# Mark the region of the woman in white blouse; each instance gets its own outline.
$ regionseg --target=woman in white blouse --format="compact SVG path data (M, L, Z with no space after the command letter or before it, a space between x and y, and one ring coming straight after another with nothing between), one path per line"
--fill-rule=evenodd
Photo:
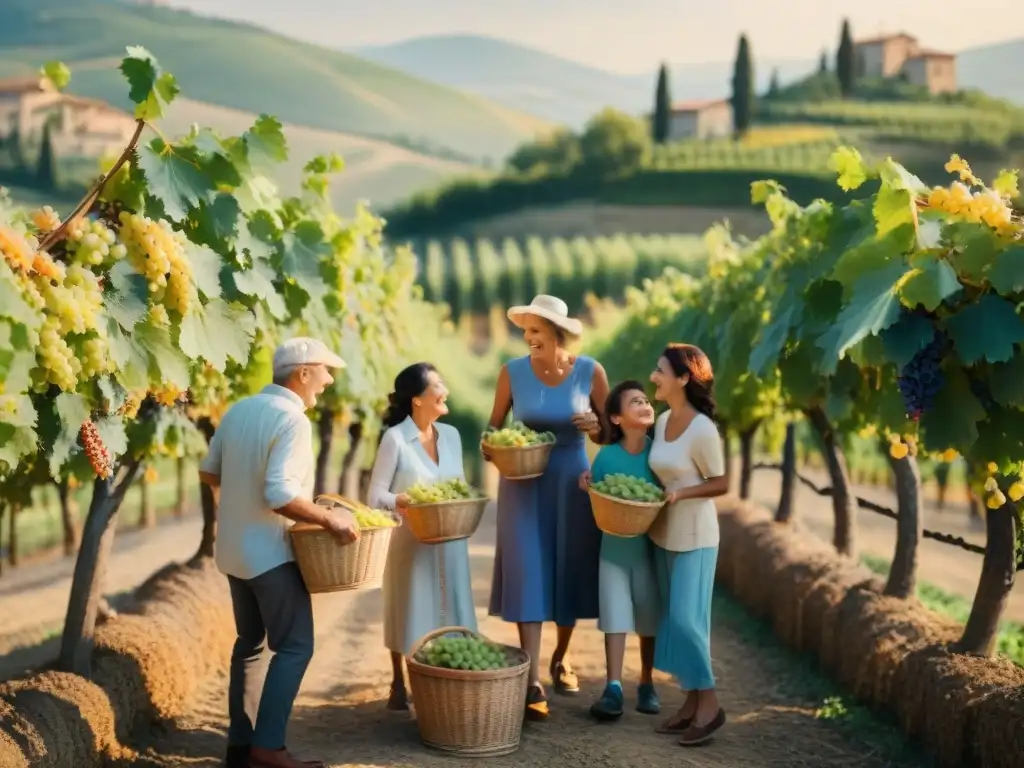
M648 533L655 546L655 566L663 603L663 613L655 643L655 668L674 675L688 695L678 712L658 729L662 733L680 734L680 745L693 746L704 743L725 724L725 714L718 703L710 654L711 604L719 540L717 513L712 498L727 493L728 483L720 435L714 421L713 370L705 353L693 345L671 344L664 350L650 379L656 386L655 398L670 406L657 420L648 465L666 489L668 503Z
M421 544L405 526L400 526L392 535L382 587L384 603L384 640L392 658L393 677L388 709L406 710L409 703L405 681L403 658L423 635L442 626L455 625L477 630L472 590L467 539L435 545ZM429 483L464 477L462 445L459 433L453 426L437 422L438 418L448 413L446 402L448 392L433 365L418 363L405 368L397 377L384 423L387 428L382 436L370 480L368 504L373 507L394 509L401 513L412 501L404 491L418 482Z

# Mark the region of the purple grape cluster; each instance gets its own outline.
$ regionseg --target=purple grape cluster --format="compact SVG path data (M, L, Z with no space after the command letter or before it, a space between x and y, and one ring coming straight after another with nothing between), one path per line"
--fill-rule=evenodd
M943 337L937 333L929 344L917 352L901 371L898 380L898 386L905 404L907 415L915 421L919 420L922 415L931 408L938 393L945 381L940 367L943 355L944 343Z

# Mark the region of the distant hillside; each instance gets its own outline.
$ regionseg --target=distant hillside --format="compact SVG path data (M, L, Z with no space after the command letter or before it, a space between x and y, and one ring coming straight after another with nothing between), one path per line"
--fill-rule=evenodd
M613 106L636 114L649 110L653 100L656 72L625 76L594 68L510 41L476 35L439 35L419 37L387 45L355 49L355 54L454 88L459 88L511 108L577 127L604 106ZM960 80L963 87L977 88L991 95L1024 103L1024 80L1019 73L1024 63L1024 39L972 49L959 55ZM729 94L733 63L726 61L671 65L670 70L671 89L674 100L717 98ZM755 50L755 73L760 93L767 89L773 70L777 69L781 83L793 82L817 70L818 59L758 60Z
M506 106L577 127L603 107L612 106L634 113L648 111L653 101L656 72L637 75L620 75L584 65L510 41L476 35L440 35L419 37L389 45L355 49L354 53L385 65L421 76L445 85L461 89ZM677 100L722 97L728 92L732 64L728 62L675 65L670 72L673 98ZM772 67L778 67L783 79L800 77L813 70L817 62L809 60L758 61L756 75L761 89L767 88Z
M116 65L127 45L144 45L177 77L186 95L197 100L255 113L268 112L289 123L361 135L417 138L479 157L503 158L518 143L549 127L543 120L348 54L296 41L250 25L198 16L185 11L123 3L116 0L0 0L0 76L30 72L48 59L63 59L75 72L70 91L124 105L126 90Z
M1013 41L966 50L958 55L958 75L961 86L980 89L993 96L1010 100L1024 106L1024 37Z

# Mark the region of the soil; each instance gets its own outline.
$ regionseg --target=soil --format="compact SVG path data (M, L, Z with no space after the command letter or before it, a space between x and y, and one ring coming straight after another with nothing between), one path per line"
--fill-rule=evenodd
M749 619L735 620L736 606L719 599L725 617L716 621L712 644L722 703L730 721L713 745L686 751L672 737L655 734L653 728L662 718L641 715L630 708L617 725L598 724L590 719L586 709L602 687L604 664L603 640L592 621L582 623L573 642L570 659L581 678L582 694L571 698L555 697L550 721L525 726L520 750L512 755L487 761L497 767L519 765L551 765L553 759L565 766L809 766L881 766L922 764L906 755L897 758L876 744L861 740L839 722L814 717L822 703L788 682L808 674L803 662L771 648L766 651L749 630ZM294 710L289 735L292 750L301 757L322 759L332 766L466 766L466 760L430 752L421 743L411 714L390 712L384 707L390 681L389 657L382 645L381 592L374 590L359 593L315 596L318 647ZM219 765L225 749L226 681L222 675L208 684L193 713L142 747L145 757L134 765L211 767ZM515 628L485 614L493 557L493 512L489 513L471 545L474 589L481 632L494 640L515 644ZM663 675L657 676L665 717L682 703L682 693ZM627 707L635 687L639 650L633 638L627 653ZM546 631L543 656L548 659L553 648L553 631Z

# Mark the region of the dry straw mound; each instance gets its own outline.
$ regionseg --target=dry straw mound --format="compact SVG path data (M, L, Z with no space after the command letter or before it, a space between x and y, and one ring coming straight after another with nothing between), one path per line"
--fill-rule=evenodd
M857 563L839 555L818 538L794 525L777 525L766 511L730 498L720 503L721 545L716 579L753 613L769 619L782 642L797 650L815 652L822 666L836 675L862 701L894 711L909 736L920 738L937 757L938 765L951 767L1020 768L1024 760L1024 670L1003 658L985 659L953 653L949 649L963 631L960 625L925 608L919 601L884 597L882 582Z
M133 728L182 714L198 685L208 673L227 664L234 635L232 612L225 579L208 560L196 566L172 565L153 575L136 593L138 608L97 629L92 682L70 674L48 671L0 685L0 768L102 765L105 761L130 758L131 750L127 747Z

